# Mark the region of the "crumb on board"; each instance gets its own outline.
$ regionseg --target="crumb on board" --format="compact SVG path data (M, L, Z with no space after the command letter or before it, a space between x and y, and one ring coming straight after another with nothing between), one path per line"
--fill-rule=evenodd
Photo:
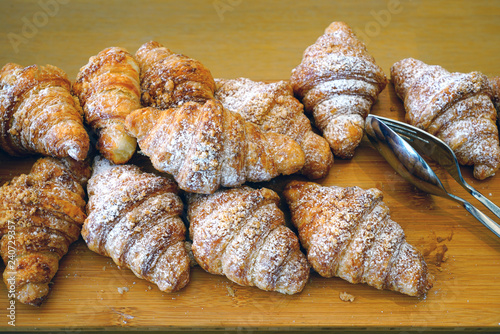
M446 245L444 243L443 245L439 245L437 248L435 260L435 264L439 267L444 261L445 263L448 258L448 256L446 253L448 249Z
M434 231L426 237L420 240L421 249L424 256L428 262L433 262L437 268L441 267L441 264L447 261L448 257L447 250L448 252L448 247L444 242L453 240L454 233L452 229L449 234L443 237L441 236L437 236Z
M120 294L124 294L122 293L127 292L129 291L129 288L127 287L118 287L117 289Z
M355 300L355 296L344 291L345 292L340 292L339 297L342 301L347 302L353 302Z
M440 243L444 241L451 241L453 237L454 231L453 233L453 229L448 236L444 237L437 236L436 239L437 242Z
M227 295L231 297L235 297L235 291L231 286L227 285L226 288L228 292Z

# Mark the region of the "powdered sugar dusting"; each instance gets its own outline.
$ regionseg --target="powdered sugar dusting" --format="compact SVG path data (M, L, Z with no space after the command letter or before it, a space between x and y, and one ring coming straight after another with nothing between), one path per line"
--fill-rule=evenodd
M177 188L173 181L151 174L141 172L138 167L131 165L114 165L103 159L96 159L95 172L88 184L89 201L87 206L88 216L81 233L90 249L100 254L111 257L117 265L128 267L139 277L157 284L162 291L175 291L185 286L189 279L189 257L184 246L186 229L179 216L182 212L182 202L176 194Z
M387 80L382 70L368 53L363 43L358 40L350 28L344 22L334 22L328 27L323 35L319 37L316 43L307 48L301 63L292 71L291 82L295 94L301 98L307 111L313 113L316 123L329 143L335 155L344 158L351 158L354 154L354 150L360 144L364 126L358 127L354 131L350 128L353 123L365 123L360 121L346 122L335 122L339 109L345 117L352 114L355 119L361 116L363 121L377 97L387 84ZM346 96L360 96L363 101L349 105L349 98L342 98ZM335 129L345 127L339 131Z
M70 94L71 84L64 72L55 66L40 66L34 65L23 68L16 64L9 63L3 67L0 73L0 113L1 127L0 146L11 155L23 155L37 153L58 157L67 157L70 152L72 157L78 160L82 160L86 157L89 146L89 138L83 126L82 111L77 100Z
M466 165L474 165L474 176L480 180L493 175L500 167L500 150L496 120L496 111L490 98L491 90L487 77L477 72L465 73L451 73L439 66L426 64L418 60L407 58L396 63L391 67L391 72L398 94L404 101L407 121L411 124L419 127L437 136L448 144L454 151L460 163Z
M377 189L364 190L357 187L324 187L314 183L292 181L286 188L284 193L292 215L292 221L298 229L300 239L307 252L307 257L313 268L325 277L337 276L354 283L366 283L379 289L389 289L414 296L424 294L432 286L423 257L410 246L406 246L404 234L400 226L389 218L389 210L382 201L382 193ZM410 253L401 249L413 249ZM404 273L402 267L407 269Z
M212 193L221 186L237 186L248 180L257 182L269 180L281 173L290 174L299 170L304 165L304 155L297 143L285 136L273 133L263 133L250 123L244 121L241 116L224 108L218 101L211 100L202 105L195 102L187 102L178 108L161 111L158 119L146 121L155 123L148 132L138 138L139 145L143 153L150 157L156 169L172 174L179 184L180 188L190 192L203 193ZM142 116L141 112L135 112L126 119L132 124L139 124ZM139 132L131 129L134 134Z
M333 163L333 157L326 141L312 132L310 123L303 113L303 107L299 101L294 98L291 86L284 81L270 83L258 82L243 78L228 80L216 79L216 91L215 96L227 109L237 112L247 121L256 125L263 131L270 131L288 136L300 145L305 154L305 164L301 172L312 178L324 177Z
M194 195L189 197L188 216L190 223L190 234L193 240L193 253L197 261L203 268L211 273L225 275L234 282L243 285L256 286L263 290L274 291L289 294L300 292L307 281L309 273L309 267L304 255L300 251L297 238L289 229L284 226L284 216L277 206L280 198L273 191L266 189L255 190L248 187L241 187L228 190L220 190L211 195Z

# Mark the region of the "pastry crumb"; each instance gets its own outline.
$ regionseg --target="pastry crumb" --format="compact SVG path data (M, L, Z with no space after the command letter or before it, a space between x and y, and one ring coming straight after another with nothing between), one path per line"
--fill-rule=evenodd
M228 291L227 295L231 297L235 297L235 290L230 286L226 286L227 291Z
M129 288L127 287L118 287L117 289L120 294L124 294L122 293L127 292L129 291Z
M437 246L435 261L436 266L440 267L439 266L448 259L448 255L446 253L448 250L447 246L444 244Z
M353 302L355 300L355 296L346 292L340 292L339 297L342 301L347 302Z

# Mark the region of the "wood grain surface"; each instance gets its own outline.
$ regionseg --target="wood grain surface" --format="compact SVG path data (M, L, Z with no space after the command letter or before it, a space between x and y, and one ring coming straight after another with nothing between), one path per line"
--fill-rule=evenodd
M154 285L135 277L129 270L119 269L111 260L90 252L80 238L62 260L48 300L39 308L16 304L16 330L161 329L165 330L197 328L222 329L295 329L316 330L328 328L359 329L395 328L400 330L420 328L500 330L500 240L456 203L418 191L396 174L365 139L352 160L336 160L328 176L319 182L325 185L376 187L383 191L393 219L403 227L409 241L424 253L430 269L436 278L434 286L425 298L415 298L388 291L380 291L364 285L353 285L336 278L325 279L314 273L302 293L290 296L239 286L220 276L210 275L198 267L193 268L191 283L182 291L170 294L162 293ZM329 23L336 20L348 22L366 42L369 50L387 74L393 62L409 56L443 66L449 70L466 72L477 70L489 75L500 75L500 1L341 1L281 2L223 0L217 1L109 1L42 0L38 1L0 1L0 66L10 61L24 65L49 63L63 68L72 80L88 58L108 46L122 46L133 52L144 42L155 39L171 49L201 60L218 77L230 78L243 76L258 80L288 79L291 70L299 63L304 49L315 41ZM372 113L402 120L404 116L402 105L390 84L382 93ZM0 185L21 173L28 172L35 158L13 158L0 151ZM473 180L471 168L462 167L466 180L495 203L500 203L500 175L482 181ZM431 163L447 189L468 200L492 218L491 214L436 165ZM0 282L0 330L11 330L7 322L8 299L5 285ZM261 184L280 192L292 175ZM132 161L151 171L151 166L145 157L135 156ZM338 295L345 291L355 296L353 303L341 301Z

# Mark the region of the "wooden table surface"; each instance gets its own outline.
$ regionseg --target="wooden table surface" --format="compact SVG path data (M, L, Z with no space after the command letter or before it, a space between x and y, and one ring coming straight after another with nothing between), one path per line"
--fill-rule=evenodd
M365 140L351 161L337 159L328 177L319 181L326 185L377 187L383 191L393 219L403 227L409 241L422 251L436 280L433 288L425 298L414 298L361 285L352 285L339 279L325 279L314 273L304 291L298 295L288 296L236 285L225 278L208 274L198 267L193 268L191 283L182 291L170 294L159 291L155 286L137 278L129 270L119 270L110 260L89 251L82 240L75 243L61 262L49 299L39 308L16 304L16 329L75 330L100 328L113 329L185 329L190 328L231 329L317 329L332 328L355 329L376 328L419 329L428 328L500 330L500 240L456 203L420 192L401 178ZM232 78L242 76L257 80L289 79L291 69L300 62L303 50L315 41L331 21L345 21L357 32L387 74L392 63L409 56L456 71L467 72L476 70L488 75L500 75L500 1L425 1L421 0L355 1L253 1L231 0L197 1L126 1L41 0L37 1L0 1L0 66L8 62L16 62L25 66L35 63L56 65L66 71L72 80L91 55L108 46L123 46L133 53L145 41L157 40L171 49L198 59L210 69L214 77ZM387 86L373 109L373 113L401 120L405 114L392 86ZM34 158L14 159L0 152L0 184L29 169ZM472 179L470 168L464 167L462 172L471 184L496 203L500 203L500 174L482 182ZM436 168L438 175L452 192L469 200L493 218L489 212L470 196L443 171ZM7 322L7 289L0 283L0 329L11 330ZM277 179L264 185L280 191L289 177ZM357 297L353 303L340 301L338 293L346 291ZM147 158L135 157L134 162L148 167ZM118 290L124 287L129 290L120 294Z

